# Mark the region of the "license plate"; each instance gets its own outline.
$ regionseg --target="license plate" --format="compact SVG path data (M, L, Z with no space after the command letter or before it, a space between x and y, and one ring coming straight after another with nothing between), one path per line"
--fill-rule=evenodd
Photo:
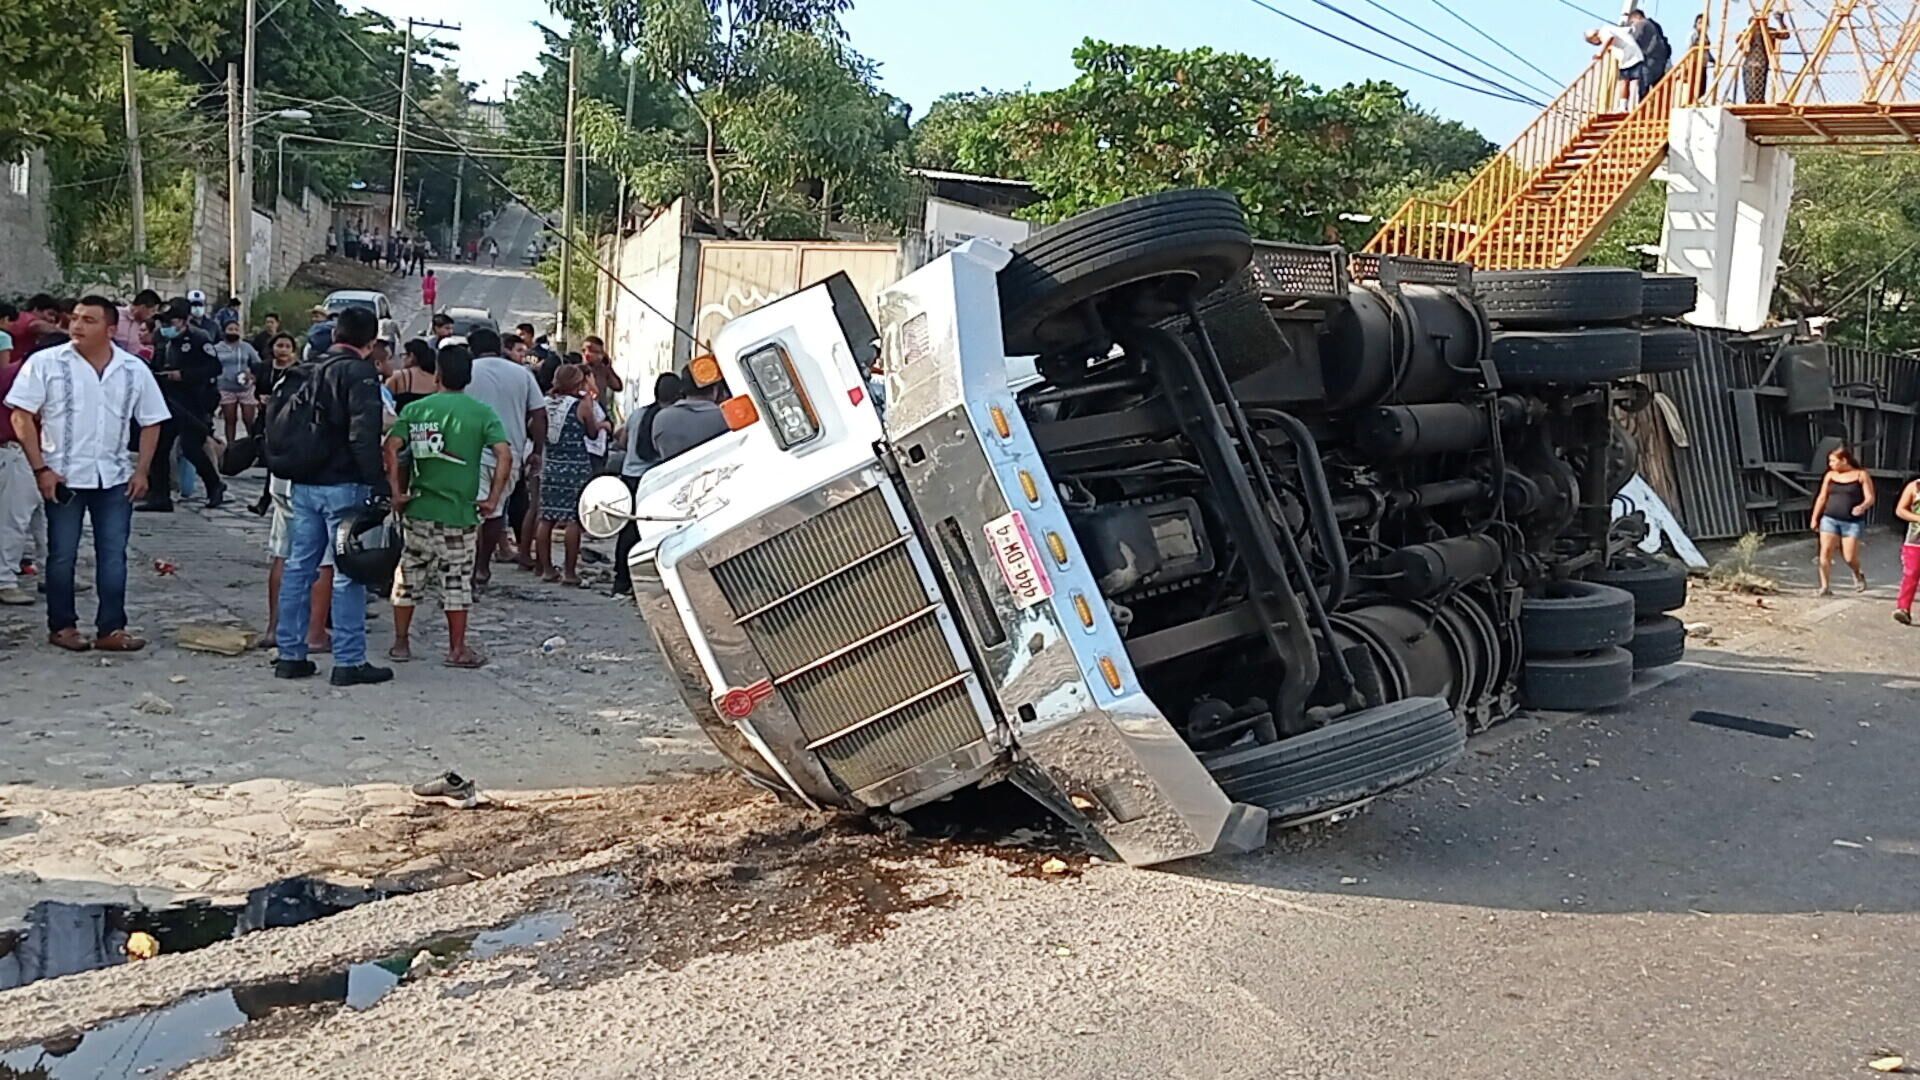
M1017 510L986 523L985 531L1016 607L1025 610L1053 596L1053 588L1022 516Z

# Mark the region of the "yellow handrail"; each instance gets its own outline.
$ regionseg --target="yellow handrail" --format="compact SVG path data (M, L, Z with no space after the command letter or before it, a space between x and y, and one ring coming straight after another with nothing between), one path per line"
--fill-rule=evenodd
M1618 71L1609 52L1599 57L1500 154L1491 159L1454 198L1445 203L1420 198L1410 199L1380 230L1364 250L1441 259L1457 259L1461 250L1563 153L1591 124L1595 116L1611 109L1617 97Z

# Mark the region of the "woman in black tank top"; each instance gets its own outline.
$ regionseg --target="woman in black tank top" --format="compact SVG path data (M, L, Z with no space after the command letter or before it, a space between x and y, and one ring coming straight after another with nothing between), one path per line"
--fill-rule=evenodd
M436 355L430 345L422 339L416 338L407 342L405 348L407 359L406 366L389 378L387 384L394 397L396 410L437 391L438 385L435 374Z
M1827 470L1813 508L1813 527L1819 538L1819 558L1820 596L1831 596L1830 580L1832 560L1837 549L1854 574L1856 592L1865 592L1867 585L1861 562L1861 547L1869 514L1876 501L1872 476L1861 467L1850 450L1842 446L1829 454Z

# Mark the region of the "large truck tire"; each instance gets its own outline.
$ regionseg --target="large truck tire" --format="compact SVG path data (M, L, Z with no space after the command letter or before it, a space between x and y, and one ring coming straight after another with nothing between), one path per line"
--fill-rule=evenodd
M1635 658L1625 648L1613 647L1585 654L1561 657L1538 657L1527 660L1522 669L1520 682L1523 703L1529 708L1554 711L1581 711L1614 707L1627 701L1631 694Z
M1575 331L1502 331L1492 334L1492 359L1503 383L1514 386L1575 385L1602 383L1628 378L1640 372L1641 331L1632 328L1610 327Z
M1636 620L1633 639L1625 646L1633 657L1634 671L1640 671L1670 665L1684 658L1686 634L1684 623L1671 615L1657 615Z
M1011 356L1060 354L1096 344L1099 328L1089 323L1086 307L1096 298L1126 286L1158 281L1160 285L1143 289L1128 316L1146 324L1177 312L1181 299L1207 295L1250 262L1253 241L1237 197L1215 189L1187 189L1142 196L1084 213L1035 234L1014 247L1012 260L997 274L1006 351Z
M1691 314L1698 306L1698 280L1687 274L1647 273L1642 275L1642 304L1644 317L1653 318L1675 318Z
M1644 618L1677 610L1685 605L1688 597L1689 581L1685 566L1665 558L1636 553L1630 553L1617 558L1610 568L1589 572L1586 580L1622 590L1634 596L1636 617Z
M1306 819L1369 799L1433 773L1460 757L1465 749L1465 728L1444 700L1437 698L1409 698L1353 714L1313 731L1277 742L1202 755L1202 762L1232 801L1264 807L1276 825Z
M1523 652L1528 657L1566 656L1621 645L1632 639L1636 602L1631 594L1609 586L1583 581L1548 582L1540 595L1527 597L1522 601L1521 624Z
M1599 267L1581 267L1550 270L1493 271L1475 273L1474 288L1490 320L1516 327L1554 327L1627 322L1642 317L1643 309L1641 273L1633 270Z
M1642 333L1640 367L1643 374L1657 374L1681 372L1692 369L1700 356L1700 341L1694 330L1683 326L1667 326L1647 329Z

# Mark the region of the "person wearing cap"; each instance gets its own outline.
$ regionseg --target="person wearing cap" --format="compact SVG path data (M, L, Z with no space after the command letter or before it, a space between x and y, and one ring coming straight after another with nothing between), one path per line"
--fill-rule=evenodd
M307 333L304 357L309 360L321 356L332 346L334 325L333 317L324 306L317 305L310 310L311 322Z
M720 406L724 384L720 379L702 387L695 376L695 365L691 365L681 374L686 396L659 411L653 422L652 434L655 447L663 461L677 456L727 432L729 428Z
M217 508L224 502L225 485L206 451L206 441L212 430L212 417L219 399L216 383L222 368L210 337L193 323L191 299L175 299L164 313L157 350L151 365L171 416L161 424L150 490L138 509L155 512L172 512L172 453L177 442L185 462L191 465L206 487L208 508Z
M186 298L190 313L190 320L192 325L206 334L210 341L218 336L219 326L209 312L207 295L203 290L193 289L188 292Z

